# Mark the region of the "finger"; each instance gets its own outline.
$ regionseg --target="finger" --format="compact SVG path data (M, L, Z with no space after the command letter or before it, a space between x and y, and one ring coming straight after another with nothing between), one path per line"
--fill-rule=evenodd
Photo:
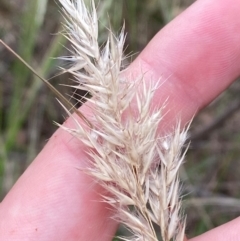
M77 240L111 240L116 228L116 224L109 218L111 210L103 203L98 202L102 199L100 195L104 191L92 179L82 173L78 168L85 167L85 162L86 158L83 146L76 140L63 130L59 129L51 138L43 150L20 178L0 205L0 232L1 240ZM65 125L69 125L71 121L70 119L66 121Z
M4 240L110 240L118 225L110 219L111 211L104 203L100 202L103 190L91 179L76 168L85 166L87 158L84 153L84 149L82 145L68 134L59 129L53 136L44 149L16 184L0 205L0 236ZM155 99L155 105L158 106L169 97L168 106L169 110L168 122L175 121L174 116L180 114L183 121L188 121L196 111L210 101L235 79L239 73L236 62L239 62L239 51L240 36L234 32L240 25L238 14L240 7L240 3L232 0L228 1L215 0L209 1L203 0L197 2L188 10L170 24L154 38L146 49L131 66L130 71L138 73L148 71L148 76L157 80L161 75L164 82ZM72 125L69 119L65 125Z
M132 67L137 73L141 67L143 73L147 72L152 79L158 79L162 77L163 84L159 90L156 99L156 105L163 102L168 98L168 109L170 108L168 119L176 119L176 116L181 116L183 122L188 121L196 111L200 109L210 102L218 95L239 76L240 44L240 22L237 18L240 8L240 1L230 0L231 1L217 0L202 0L195 3L162 30L157 35L144 50Z
M240 220L240 218L238 218L228 223L214 229L195 238L188 240L191 241L209 241L207 240L216 241L228 241L239 240Z

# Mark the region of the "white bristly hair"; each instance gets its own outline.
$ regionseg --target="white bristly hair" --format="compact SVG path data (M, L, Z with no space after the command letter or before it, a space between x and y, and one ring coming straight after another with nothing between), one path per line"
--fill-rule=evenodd
M158 126L162 119L162 108L157 109L152 106L152 99L159 84L150 81L146 82L143 75L131 81L121 73L125 35L123 29L117 38L109 29L109 35L105 45L100 48L98 42L98 20L94 2L92 1L90 12L86 7L83 0L59 0L62 6L62 12L66 22L64 35L72 44L71 56L61 58L72 62L72 66L67 71L72 73L76 80L74 88L88 91L93 98L85 97L91 106L93 114L89 120L92 124L92 128L87 128L75 118L76 129L63 128L75 136L86 145L86 150L89 156L90 167L85 171L98 181L107 191L108 195L103 199L116 209L115 218L125 225L133 233L132 237L124 237L123 240L154 241L158 240L154 226L158 224L163 241L183 241L185 230L185 218L181 216L181 201L179 187L179 169L186 153L181 154L186 138L186 130L181 131L179 123L171 135L158 136Z

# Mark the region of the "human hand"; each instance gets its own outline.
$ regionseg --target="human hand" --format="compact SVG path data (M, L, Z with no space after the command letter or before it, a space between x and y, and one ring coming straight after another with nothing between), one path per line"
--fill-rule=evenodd
M158 91L154 100L154 106L161 106L168 97L168 113L165 118L165 125L171 126L180 114L183 123L188 122L196 112L212 100L232 82L240 73L239 61L240 57L240 21L239 17L240 7L240 0L199 0L186 11L159 32L129 68L133 74L139 74L147 72L149 78L158 80L160 76L165 80ZM53 136L39 155L17 182L0 205L0 234L1 240L85 240L99 240L104 241L111 240L117 228L117 223L110 219L111 211L101 200L102 188L89 177L76 168L87 166L83 145L66 132L59 129ZM236 219L231 222L190 240L193 241L203 241L214 240L219 241L238 240L239 233L240 219ZM81 111L86 114L91 111L84 105ZM73 126L72 120L68 119L64 125Z

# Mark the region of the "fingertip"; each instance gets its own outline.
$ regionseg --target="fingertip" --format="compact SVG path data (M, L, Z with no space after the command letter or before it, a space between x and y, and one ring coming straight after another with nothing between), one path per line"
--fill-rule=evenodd
M210 241L208 240L215 241L232 241L239 240L240 232L240 219L239 217L235 219L214 229L203 234L194 238L193 238L188 241Z
M156 103L162 103L168 99L168 109L172 112L171 117L173 118L181 112L182 119L189 120L196 112L210 102L234 81L240 74L239 62L240 62L240 21L239 15L240 9L240 1L206 0L197 1L188 9L175 19L158 33L139 56L133 66L136 71L141 67L143 72L147 72L151 78L157 80L161 78L163 83L157 92Z

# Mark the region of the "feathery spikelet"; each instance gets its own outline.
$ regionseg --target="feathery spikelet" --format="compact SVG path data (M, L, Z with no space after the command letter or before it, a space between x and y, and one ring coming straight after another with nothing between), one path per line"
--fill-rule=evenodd
M158 240L154 226L158 224L163 241L183 241L185 229L185 220L180 217L181 201L179 197L179 168L183 161L185 153L181 155L181 149L186 139L186 131L180 132L180 124L176 128L174 133L161 137L157 135L158 126L162 118L162 109L155 109L151 106L152 98L159 84L151 82L146 83L143 75L137 79L129 81L127 77L122 74L121 67L125 37L123 29L118 38L110 31L105 45L100 49L98 42L98 23L97 14L92 0L91 14L84 4L83 0L59 0L62 5L62 11L66 22L65 29L65 36L72 44L72 56L61 58L74 63L67 71L73 74L77 83L74 88L88 91L92 97L87 99L91 106L93 114L90 120L93 128L85 128L75 119L77 128L73 129L62 127L75 136L85 144L91 165L86 171L95 178L110 194L103 199L116 209L115 218L125 225L132 232L133 236L121 238L125 240L139 240L154 241Z

